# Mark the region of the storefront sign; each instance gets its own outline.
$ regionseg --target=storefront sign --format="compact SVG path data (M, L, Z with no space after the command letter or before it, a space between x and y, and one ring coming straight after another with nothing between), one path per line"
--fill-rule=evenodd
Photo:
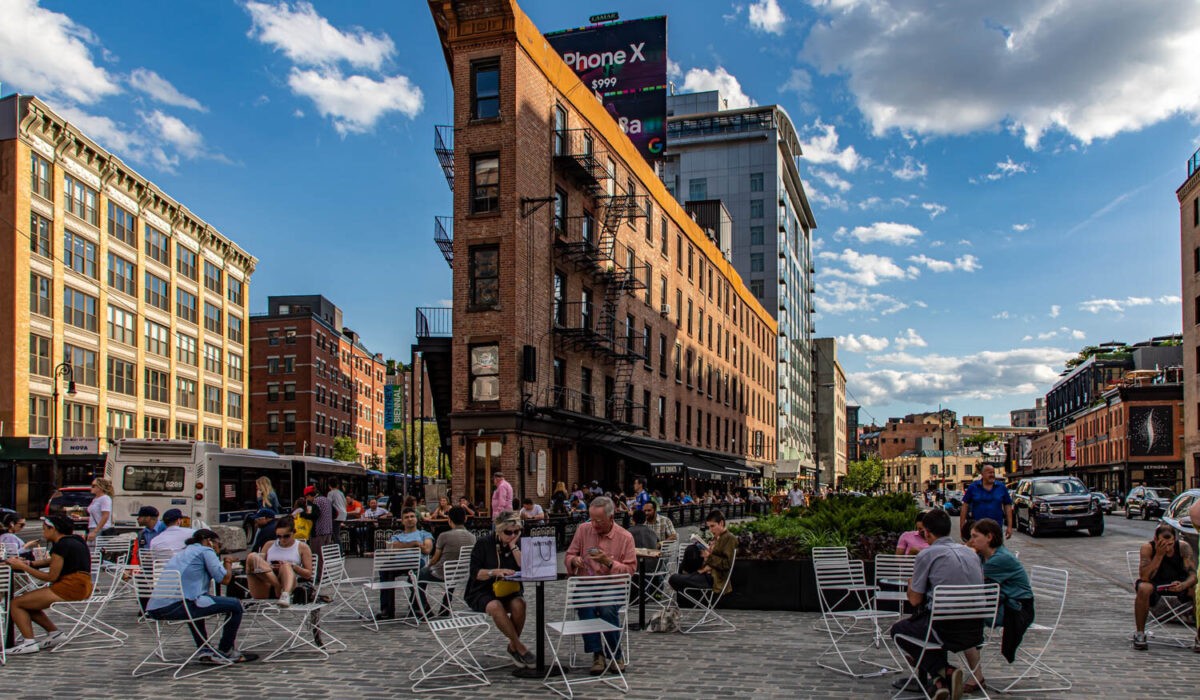
M546 450L539 450L537 454L537 493L539 497L545 497L547 490L547 454Z
M61 454L98 454L98 438L76 437L63 437Z
M38 449L49 450L49 437L29 437L29 449Z
M653 465L653 474L656 476L678 476L682 471L682 466L677 464L660 464L656 465Z

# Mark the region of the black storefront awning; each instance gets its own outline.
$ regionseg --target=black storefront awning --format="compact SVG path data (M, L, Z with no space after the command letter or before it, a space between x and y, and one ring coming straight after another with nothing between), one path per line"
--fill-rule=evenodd
M619 443L602 443L602 447L624 457L647 465L652 476L667 477L689 476L700 479L737 482L751 475L760 475L760 471L731 459L727 460L705 454L701 455L694 452L636 443L621 442Z
M650 450L632 446L626 443L605 443L604 448L638 462L646 464L654 476L681 476L688 465L681 459L682 455L660 454L652 454Z

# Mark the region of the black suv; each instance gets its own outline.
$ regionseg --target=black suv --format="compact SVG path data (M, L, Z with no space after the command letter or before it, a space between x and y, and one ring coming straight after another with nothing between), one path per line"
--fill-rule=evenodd
M1131 490L1126 499L1125 517L1129 519L1133 517L1135 511L1144 520L1155 518L1160 518L1175 496L1171 489L1163 487L1137 486Z
M1023 527L1030 536L1037 537L1048 531L1067 531L1085 528L1092 537L1102 535L1104 530L1104 515L1099 505L1082 482L1074 477L1055 476L1027 478L1020 481L1012 494L1016 527L1020 531Z

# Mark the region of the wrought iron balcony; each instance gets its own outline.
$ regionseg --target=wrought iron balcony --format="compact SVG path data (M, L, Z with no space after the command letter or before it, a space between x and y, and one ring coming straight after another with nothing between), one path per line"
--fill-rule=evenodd
M453 217L435 216L435 223L434 240L450 267L453 268Z
M552 132L553 143L552 147L555 165L594 194L602 189L602 181L612 178L612 174L608 172L601 158L603 151L593 130L589 128L557 130Z
M452 308L446 307L417 307L416 312L416 334L417 338L436 337L453 337L453 323Z

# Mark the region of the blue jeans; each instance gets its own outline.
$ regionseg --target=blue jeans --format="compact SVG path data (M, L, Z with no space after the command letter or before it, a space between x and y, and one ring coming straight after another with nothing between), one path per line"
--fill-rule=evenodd
M165 607L147 611L150 617L160 620L186 620L190 615L195 621L194 626L190 623L188 627L198 648L204 645L207 634L204 622L201 618L219 614L227 614L229 618L223 629L218 649L222 654L232 650L243 615L243 609L239 600L228 597L208 597L213 603L202 607L194 601L188 601L186 610L183 602L175 602Z
M577 613L580 620L585 620L599 618L615 626L619 625L619 606L612 605L610 606L596 606L578 609ZM603 633L609 648L615 658L621 659L620 632L614 631ZM603 650L599 634L583 634L585 651L591 653L599 653Z

